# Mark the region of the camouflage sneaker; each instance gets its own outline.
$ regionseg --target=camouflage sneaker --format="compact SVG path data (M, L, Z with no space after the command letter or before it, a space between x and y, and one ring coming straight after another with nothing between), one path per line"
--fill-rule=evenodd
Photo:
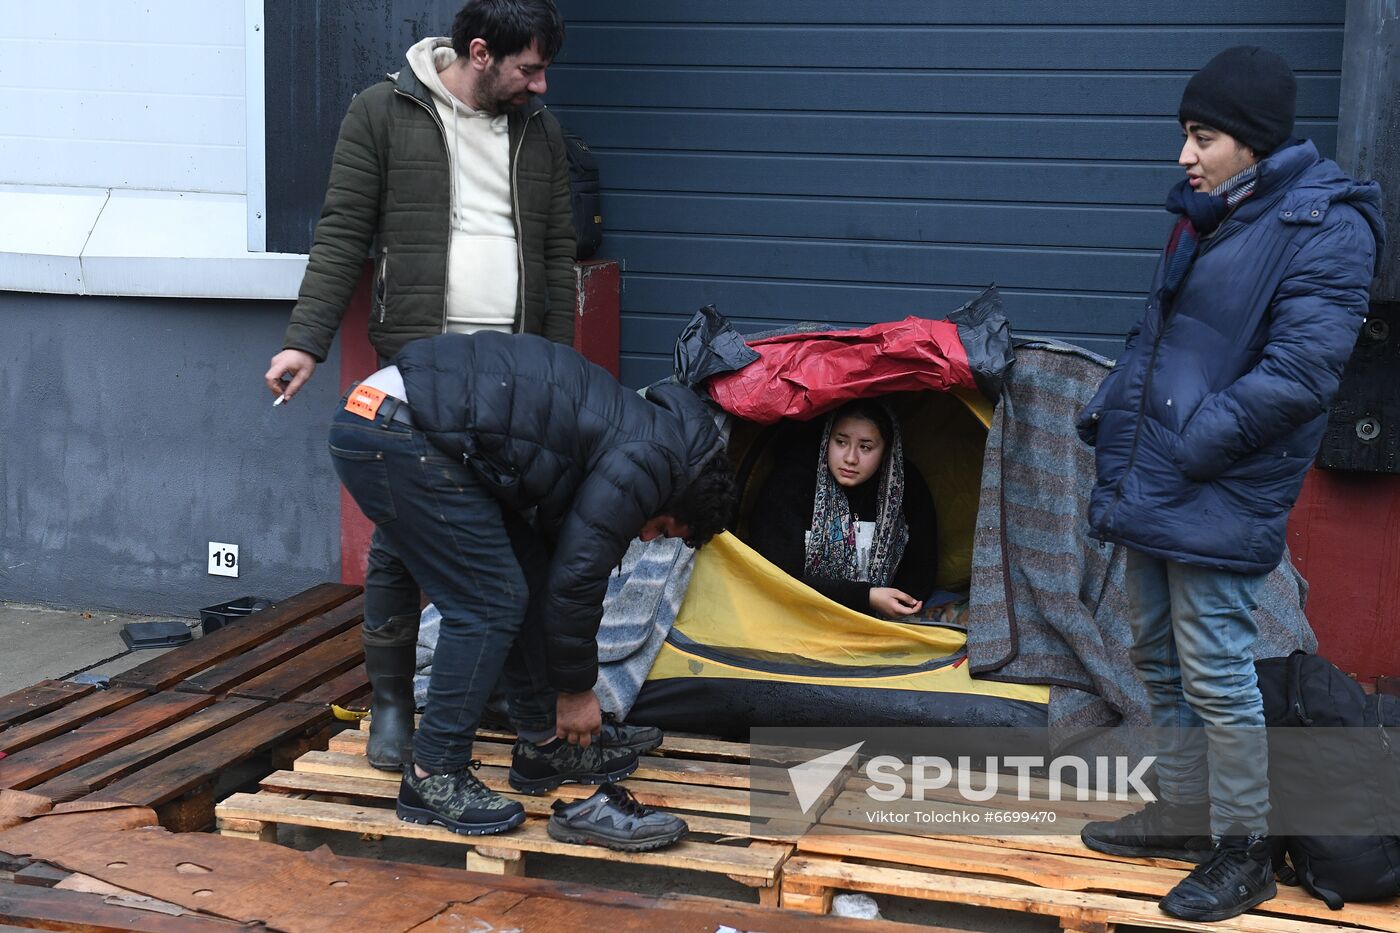
M643 726L627 724L619 721L613 713L605 712L602 716L603 722L598 741L605 749L624 750L641 755L656 748L662 744L664 737L662 730L653 726Z
M635 752L604 747L595 742L586 747L572 744L557 738L542 747L521 738L515 743L509 777L510 786L523 793L532 794L546 793L564 783L598 784L623 778L635 771L639 762Z
M468 767L459 771L418 778L412 764L405 768L396 804L396 813L401 820L412 823L438 825L462 835L480 835L500 833L520 825L525 819L524 809L520 803L507 799L488 788L470 772L481 767L480 761L472 760Z
M642 806L628 790L611 783L604 783L600 790L587 799L570 803L556 801L547 828L548 835L561 842L586 845L598 845L619 851L638 852L655 850L674 843L687 834L689 828L680 817Z

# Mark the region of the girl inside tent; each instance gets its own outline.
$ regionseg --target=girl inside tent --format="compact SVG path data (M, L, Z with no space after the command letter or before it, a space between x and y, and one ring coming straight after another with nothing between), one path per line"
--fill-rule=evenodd
M815 432L796 428L778 452L771 472L761 488L750 517L750 545L779 567L835 601L857 611L895 618L911 616L923 609L923 599L933 592L938 564L936 514L927 483L914 465L904 459L899 424L883 402L861 399L839 408L823 421L819 444L813 442Z

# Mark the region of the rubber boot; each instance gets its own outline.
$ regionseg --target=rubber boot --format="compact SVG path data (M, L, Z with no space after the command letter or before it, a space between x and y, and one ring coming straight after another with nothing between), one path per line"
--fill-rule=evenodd
M415 709L413 682L416 669L416 648L418 616L393 616L385 626L364 636L365 667L372 690L371 718L367 754L370 764L378 770L399 771L412 760L412 743Z

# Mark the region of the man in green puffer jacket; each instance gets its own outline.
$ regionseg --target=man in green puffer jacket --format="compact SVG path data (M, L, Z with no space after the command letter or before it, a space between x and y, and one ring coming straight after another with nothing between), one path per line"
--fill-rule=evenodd
M427 38L407 51L407 67L354 98L339 131L325 202L285 341L264 377L270 390L284 401L294 396L327 354L371 250L376 263L368 337L380 357L387 360L412 341L451 332L493 331L537 334L569 346L573 339L575 246L566 151L559 123L534 97L546 91L546 70L562 44L565 28L552 0L471 0L455 17L451 38ZM413 726L413 678L420 605L419 586L378 530L371 541L365 576L364 639L367 671L374 695L369 759L376 767L397 770L406 762Z
M275 356L265 378L272 393L291 399L324 359L373 245L375 268L369 338L381 358L390 358L412 340L442 333L487 330L534 333L571 345L574 307L573 261L575 248L566 152L559 123L534 96L547 90L546 70L562 43L565 29L551 0L472 0L455 17L452 38L425 38L406 53L409 67L362 92L350 104L335 150L325 202L282 351Z

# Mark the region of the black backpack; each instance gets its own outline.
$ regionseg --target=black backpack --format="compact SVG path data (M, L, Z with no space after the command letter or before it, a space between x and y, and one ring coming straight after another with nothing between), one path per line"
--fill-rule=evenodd
M1328 817L1351 829L1348 835L1274 835L1276 864L1283 880L1289 880L1283 861L1285 854L1298 883L1336 911L1347 901L1378 900L1400 895L1400 836L1384 834L1381 830L1395 828L1400 789L1394 776L1400 772L1400 730L1388 735L1387 726L1400 725L1400 699L1366 694L1357 683L1321 656L1299 653L1255 662L1267 727L1370 727L1347 730L1340 745L1327 744L1327 753L1317 753L1312 743L1271 742L1269 751L1273 821L1286 823L1290 817L1318 812L1320 795L1325 794ZM1357 827L1375 828L1375 835L1363 835ZM1288 781L1274 781L1275 774L1289 774Z
M576 232L576 259L581 260L592 257L599 250L603 234L599 173L596 160L582 138L566 131L564 135L570 177L573 225Z

